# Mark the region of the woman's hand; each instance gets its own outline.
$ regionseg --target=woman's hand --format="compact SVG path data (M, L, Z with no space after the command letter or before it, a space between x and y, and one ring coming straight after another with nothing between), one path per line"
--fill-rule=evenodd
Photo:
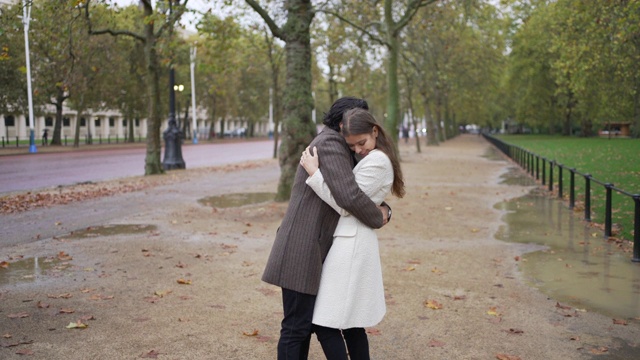
M300 163L304 168L307 172L310 177L318 170L319 166L319 161L317 151L317 149L314 145L313 153L308 146L301 155Z

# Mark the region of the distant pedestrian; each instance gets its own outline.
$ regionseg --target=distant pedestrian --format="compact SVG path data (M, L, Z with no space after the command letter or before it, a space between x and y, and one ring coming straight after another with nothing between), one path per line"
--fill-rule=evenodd
M45 146L48 144L48 130L46 127L43 131L42 140L42 145Z

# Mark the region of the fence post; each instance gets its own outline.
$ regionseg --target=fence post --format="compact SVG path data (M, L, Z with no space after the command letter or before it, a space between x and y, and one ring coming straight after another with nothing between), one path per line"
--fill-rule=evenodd
M570 198L569 207L570 209L574 209L575 205L575 175L576 169L571 167L570 172Z
M542 185L545 185L546 183L546 158L543 157L542 160L542 177L541 175L542 181Z
M632 261L635 262L640 262L640 194L633 195L633 199L635 203L635 207L634 234L633 256Z
M551 192L553 189L553 168L555 164L555 160L553 160L549 162L549 175L548 190Z
M605 183L606 192L606 196L605 217L605 223L604 236L607 238L612 235L612 189L614 185L611 183Z
M591 191L590 180L592 176L590 174L586 174L584 175L585 179L585 221L591 222L591 211L590 207L591 202L590 195Z
M558 164L558 178L559 182L558 189L558 196L561 200L563 197L563 168L562 164Z
M540 176L539 165L539 160L540 160L539 156L536 155L535 159L536 175L536 180L539 180Z

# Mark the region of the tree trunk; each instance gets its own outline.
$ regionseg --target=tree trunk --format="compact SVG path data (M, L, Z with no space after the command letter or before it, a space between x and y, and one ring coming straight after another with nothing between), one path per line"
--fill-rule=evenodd
M80 137L80 126L81 120L84 110L80 109L77 110L77 115L74 132L74 140L73 147L79 147Z
M50 145L62 145L61 138L61 134L63 115L62 113L63 109L63 103L65 99L63 96L58 96L54 105L56 109L56 115L54 125L54 129ZM60 88L58 91L61 92Z
M388 39L390 46L387 47L388 54L387 73L388 92L387 99L387 117L385 120L385 127L397 149L398 129L398 121L400 114L398 80L398 65L399 47L398 38L392 34L389 34Z
M132 143L136 142L135 141L135 136L134 131L135 121L134 117L130 114L128 117L128 135L127 142Z
M286 53L286 85L284 91L284 102L283 137L279 152L279 161L281 169L281 174L275 201L287 201L290 197L296 170L299 165L299 155L311 141L316 134L316 127L311 118L313 109L311 66L310 25L314 15L311 3L307 0L289 0L288 5L288 18L284 28L287 32L285 49Z
M146 60L147 72L147 80L148 96L150 101L148 123L147 141L145 163L145 175L162 174L163 170L161 162L161 151L162 145L160 137L160 128L161 124L160 113L159 72L159 68L156 47L156 36L154 33L154 27L153 22L145 25L145 39L144 48ZM152 15L152 9L145 7L145 15L149 17Z

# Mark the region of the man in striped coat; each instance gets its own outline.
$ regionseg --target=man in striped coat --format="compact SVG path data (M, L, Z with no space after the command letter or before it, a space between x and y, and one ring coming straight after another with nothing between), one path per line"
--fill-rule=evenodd
M295 178L289 205L281 225L278 230L262 279L264 281L282 288L284 317L282 322L281 335L278 345L278 360L307 359L312 327L313 310L322 272L322 265L332 243L335 229L340 215L319 198L312 189L304 184L308 176L303 168L299 166ZM321 156L320 168L327 184L337 204L368 226L375 229L382 227L390 216L390 210L387 205L377 206L358 187L352 170L355 164L353 155L339 130L344 112L357 107L369 110L366 100L349 97L344 97L336 101L323 119L325 127L311 142L310 147L316 147Z

